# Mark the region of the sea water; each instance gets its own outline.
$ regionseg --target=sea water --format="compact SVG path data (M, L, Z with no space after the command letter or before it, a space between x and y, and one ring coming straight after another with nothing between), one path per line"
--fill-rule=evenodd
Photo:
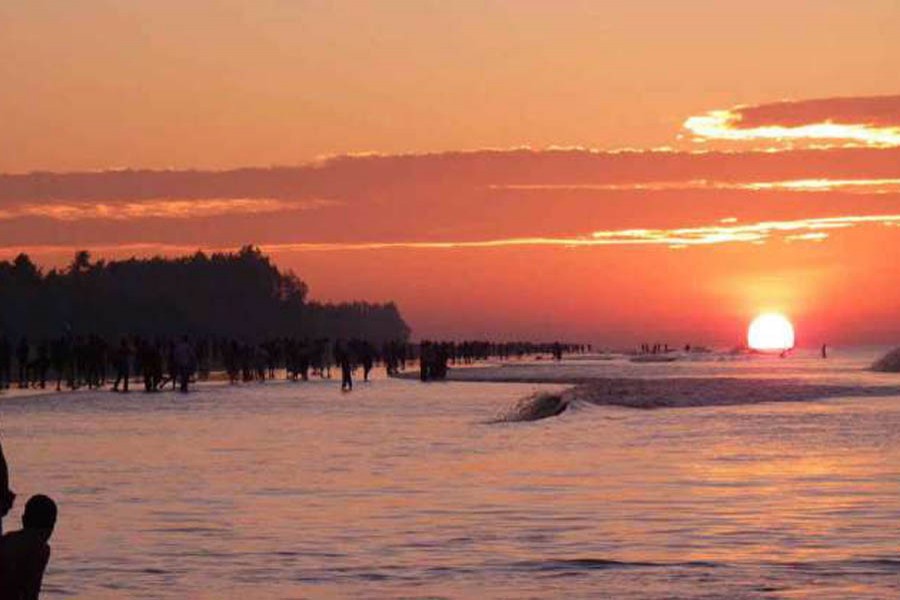
M201 386L191 395L91 392L0 398L0 425L18 503L3 525L12 530L28 495L44 492L58 501L60 513L44 589L48 598L459 598L900 598L900 397L875 397L701 408L639 410L578 404L561 416L530 423L493 423L493 418L531 392L562 387L513 383L428 383L380 378L342 395L337 381ZM837 353L825 362L811 353L787 359L733 359L721 354L667 364L636 364L626 361L569 360L557 365L536 362L509 368L622 376L774 376L859 385L896 383L900 375L869 374L862 369L876 353Z

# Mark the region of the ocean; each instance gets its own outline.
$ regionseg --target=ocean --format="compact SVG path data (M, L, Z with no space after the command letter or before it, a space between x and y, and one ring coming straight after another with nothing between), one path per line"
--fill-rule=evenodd
M434 382L378 378L341 394L338 380L201 385L191 395L89 392L0 397L0 427L18 504L4 522L5 531L15 528L27 496L44 492L58 501L60 513L43 590L46 598L197 598L900 598L900 396L856 395L852 390L900 384L900 374L874 374L864 369L881 351L835 349L826 361L809 351L785 359L708 354L665 364L634 364L625 359L572 358L555 365L540 360L493 369L491 379L558 379L560 383ZM496 418L533 392L562 390L568 378L597 377L740 377L848 385L848 395L803 401L645 410L577 402L559 416L531 422L496 422Z

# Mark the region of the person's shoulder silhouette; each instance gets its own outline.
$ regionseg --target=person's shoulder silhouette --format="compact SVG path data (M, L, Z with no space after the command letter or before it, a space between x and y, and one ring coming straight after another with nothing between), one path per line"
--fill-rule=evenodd
M43 495L31 496L26 504L22 519L23 529L4 534L0 541L0 598L14 600L36 600L39 596L43 575L50 558L50 547L48 542L55 526L57 515L57 506L51 498Z

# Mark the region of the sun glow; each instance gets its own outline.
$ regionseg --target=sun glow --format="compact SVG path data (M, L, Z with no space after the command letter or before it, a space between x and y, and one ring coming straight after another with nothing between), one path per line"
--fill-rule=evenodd
M763 351L783 351L793 348L795 340L794 328L788 319L781 314L773 313L767 313L756 317L750 325L748 331L748 345L751 349Z

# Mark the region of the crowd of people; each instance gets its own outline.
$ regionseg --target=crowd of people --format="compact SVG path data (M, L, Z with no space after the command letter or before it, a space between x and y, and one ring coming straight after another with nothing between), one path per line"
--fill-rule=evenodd
M192 344L186 336L176 339L160 339L150 340L135 336L124 338L114 345L96 335L74 336L68 334L50 340L44 339L32 344L24 335L14 346L7 337L0 335L0 390L16 385L20 388L46 388L49 384L59 391L65 387L71 390L86 387L90 389L101 388L112 380L114 391L128 392L130 379L140 375L146 391L158 391L169 382L185 391L198 366L198 351L202 351L205 346Z
M73 335L68 332L51 339L30 340L24 336L14 342L0 333L0 391L15 386L20 388L97 389L111 385L111 391L129 393L132 381L137 380L145 392L156 392L171 387L187 393L191 382L209 379L211 371L222 371L230 383L264 382L283 372L289 381L307 381L312 377L331 378L334 366L340 369L342 390L352 390L354 373L361 368L363 381L368 381L375 365L383 365L388 376L396 376L414 361L419 361L421 381L443 380L452 365L466 365L493 358L503 360L534 355L549 355L558 360L565 353L582 353L590 350L590 346L579 344L471 341L423 341L417 344L396 340L379 344L361 339L340 340L283 337L254 342L206 336L149 339L135 335L111 341L96 335Z

